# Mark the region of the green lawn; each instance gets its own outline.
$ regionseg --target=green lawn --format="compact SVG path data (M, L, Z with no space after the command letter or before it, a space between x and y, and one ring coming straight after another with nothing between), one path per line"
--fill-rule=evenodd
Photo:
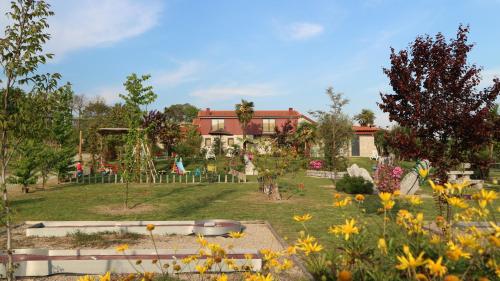
M132 185L130 193L131 205L138 205L126 213L121 211L125 187L121 184L65 185L56 187L43 191L37 191L26 195L17 193L12 196L12 206L14 210L14 220L18 222L26 220L183 220L216 218L242 220L268 220L282 237L294 238L300 226L291 219L296 214L310 213L314 218L308 225L310 231L321 239L323 243L329 244L334 239L326 232L329 225L343 223L345 217L360 216L356 203L343 210L332 208L334 190L330 187L332 183L326 179L307 178L302 173L284 178L279 182L282 187L293 187L300 183L305 183L305 192L301 195L295 195L287 200L277 202L269 201L266 196L258 192L257 182L235 184L194 184ZM378 233L381 217L376 211L380 206L377 196L370 195L362 206L366 211L365 215L368 228L373 229L373 233ZM424 199L423 211L427 215L435 215L434 207L432 199ZM292 193L286 193L283 197L289 197ZM105 211L110 207L113 211Z

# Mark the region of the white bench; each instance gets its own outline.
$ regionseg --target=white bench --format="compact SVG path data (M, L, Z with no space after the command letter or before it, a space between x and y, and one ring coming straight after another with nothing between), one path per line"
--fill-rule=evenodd
M448 177L448 182L453 183L461 183L467 181L471 183L471 187L473 187L481 189L483 188L484 181L482 180L471 180L469 177L475 173L472 171L451 171L447 173Z

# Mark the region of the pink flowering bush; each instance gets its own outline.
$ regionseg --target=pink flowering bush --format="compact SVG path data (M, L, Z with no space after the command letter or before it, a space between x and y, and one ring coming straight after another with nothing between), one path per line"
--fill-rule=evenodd
M309 168L315 170L321 170L324 166L324 162L321 160L311 160L309 164Z
M400 189L400 184L403 173L404 172L402 168L398 166L394 166L386 164L379 164L375 173L374 180L376 185L379 192L387 192L392 193L395 191Z

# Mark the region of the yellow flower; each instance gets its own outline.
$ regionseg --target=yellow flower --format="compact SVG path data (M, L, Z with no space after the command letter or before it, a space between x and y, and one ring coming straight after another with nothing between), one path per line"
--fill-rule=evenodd
M481 191L475 195L478 197L481 207L483 208L487 205L485 204L490 204L495 200L498 198L498 194L494 191L492 190L488 191L484 189L481 189Z
M92 276L86 275L81 277L80 277L76 280L79 281L95 281L94 277Z
M457 276L453 275L448 275L444 277L443 281L460 281L460 280Z
M155 229L155 225L153 224L148 224L146 227L147 230L151 232L152 231Z
M338 279L340 281L350 281L354 280L352 278L352 273L346 270L343 270L339 272Z
M335 200L336 199L340 199L341 198L341 194L337 193L334 195Z
M292 255L296 254L296 246L289 246L286 251L286 252L288 255Z
M355 197L355 200L358 202L363 202L365 200L365 196L361 194L357 194Z
M477 244L477 240L473 235L467 234L458 234L457 237L457 239L461 245L461 246L466 247L472 248L476 248L480 245Z
M466 259L468 259L470 258L470 254L464 251L463 250L460 246L456 245L451 241L446 245L448 245L448 249L446 253L448 259L455 261L459 260L462 257Z
M197 237L197 239L196 239L198 244L203 247L206 247L208 245L208 241L204 238L204 236L199 234Z
M419 168L418 172L419 172L420 177L425 179L428 175L429 173L429 169L425 169Z
M448 192L447 191L445 187L441 185L437 185L431 180L428 181L431 187L435 193L443 194Z
M419 205L423 203L422 198L421 200L420 196L414 195L409 195L411 196L407 196L406 199L411 203L409 204L415 205Z
M274 280L271 274L269 272L267 275L263 275L260 273L256 273L258 274L252 274L248 275L245 279L245 281L272 281Z
M396 201L391 200L383 202L383 206L385 210L388 210L392 209L395 204L395 202Z
M345 240L348 240L351 234L356 234L360 233L358 227L354 226L356 222L354 219L348 220L346 218L346 223L342 225L332 226L329 228L329 232L336 235L340 234L344 234Z
M429 280L425 275L421 273L417 273L416 276L416 280L419 281L429 281Z
M488 237L488 241L494 246L498 248L499 246L500 248L500 238L497 237L493 235L491 235Z
M128 244L123 244L118 246L117 245L116 250L118 252L123 252L129 248Z
M468 205L463 199L456 197L451 197L447 199L447 202L452 206L465 209L466 207L467 209Z
M390 200L392 196L392 194L387 192L382 192L380 193L379 194L379 198L383 201L381 202L386 202Z
M380 250L383 255L387 255L387 244L384 238L380 238L378 241L378 245L377 246L379 250Z
M229 234L229 238L230 237L234 239L238 239L241 238L245 236L245 234L241 232L230 232Z
M206 266L200 265L196 265L195 270L199 272L199 273L203 275L208 269Z
M323 246L322 246L316 242L312 243L303 244L302 249L303 250L306 256L307 256L312 253L316 253L321 251L323 248Z
M426 267L430 270L429 271L433 276L437 276L441 277L445 274L447 270L446 266L442 265L442 256L440 256L435 263L432 259L427 259L427 263Z
M310 214L305 214L301 216L297 215L296 215L293 217L295 221L300 222L304 222L309 220L313 218L312 217Z
M298 239L297 244L304 244L311 243L317 240L316 239L316 238L312 236L308 235L307 236L299 238Z
M399 260L400 264L396 265L396 268L400 270L412 269L416 269L416 268L425 264L425 262L423 258L424 252L420 253L416 259L411 252L410 253L409 247L405 245L403 248L403 250L405 254L405 256L397 256L398 261Z
M106 272L104 275L100 276L99 277L99 281L110 281L111 279L111 277L110 272Z
M350 204L352 199L350 197L346 197L346 198L340 201L338 201L334 202L334 207L344 207Z
M152 281L154 276L154 273L150 272L144 272L143 277L141 280L142 281Z
M393 192L393 196L397 197L401 195L401 191L400 190L396 190Z
M287 270L291 268L292 268L293 264L293 262L292 261L288 259L284 259L283 262L280 267L281 270Z
M217 277L216 281L228 281L228 277L227 275L223 273L221 276Z
M441 243L441 238L437 235L433 234L431 237L431 238L429 242L432 244L437 244Z

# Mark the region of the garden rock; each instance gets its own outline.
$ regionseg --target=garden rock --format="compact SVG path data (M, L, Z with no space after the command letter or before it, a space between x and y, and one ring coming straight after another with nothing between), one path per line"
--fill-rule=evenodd
M347 168L347 171L350 177L361 177L366 180L372 183L373 183L373 179L370 174L366 169L362 168L361 168L356 164L354 164L350 166L352 167Z

